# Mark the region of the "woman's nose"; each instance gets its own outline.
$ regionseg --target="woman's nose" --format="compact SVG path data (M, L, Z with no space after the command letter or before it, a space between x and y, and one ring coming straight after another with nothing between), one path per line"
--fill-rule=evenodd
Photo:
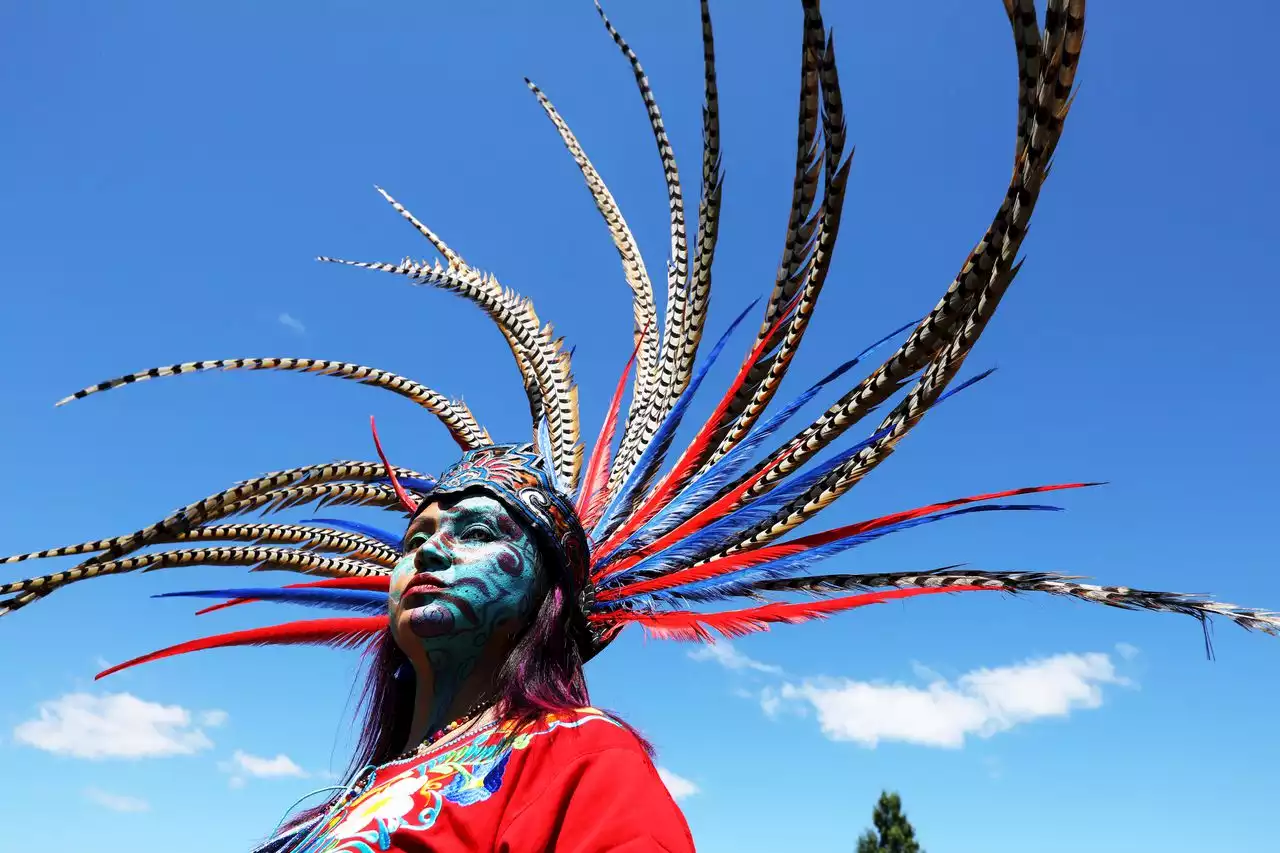
M414 559L414 567L417 572L438 571L448 568L451 563L451 558L447 551L442 548L438 537L433 537L417 548Z

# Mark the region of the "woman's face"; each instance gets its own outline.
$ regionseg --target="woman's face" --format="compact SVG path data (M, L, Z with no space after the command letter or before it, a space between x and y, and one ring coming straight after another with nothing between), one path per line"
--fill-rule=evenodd
M395 637L403 649L415 641L426 650L480 651L495 635L513 633L526 623L532 612L538 572L538 550L533 535L494 498L476 494L443 505L431 504L416 516L405 535L405 552L392 574L390 593L390 619Z

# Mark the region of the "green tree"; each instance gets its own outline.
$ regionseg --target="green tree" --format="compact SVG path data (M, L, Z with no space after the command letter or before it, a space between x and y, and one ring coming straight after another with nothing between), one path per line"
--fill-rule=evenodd
M868 829L858 840L857 853L925 853L915 839L914 830L901 808L901 801L897 792L882 792L873 814L874 830Z

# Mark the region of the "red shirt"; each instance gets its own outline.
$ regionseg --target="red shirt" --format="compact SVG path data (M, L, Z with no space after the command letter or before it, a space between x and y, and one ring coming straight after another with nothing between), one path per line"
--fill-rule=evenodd
M627 853L684 853L695 850L688 826L636 736L599 710L585 709L569 715L549 716L504 744L511 727L492 725L421 755L384 765L357 792L314 829L311 839L297 848L308 853L454 853L482 851L497 853L599 853L618 850Z

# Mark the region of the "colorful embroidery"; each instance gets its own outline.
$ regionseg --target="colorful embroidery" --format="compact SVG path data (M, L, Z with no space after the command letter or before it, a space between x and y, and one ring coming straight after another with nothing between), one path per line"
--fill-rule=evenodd
M487 800L500 789L508 762L513 751L526 749L533 740L560 728L575 728L592 721L616 722L598 710L587 708L568 716L548 715L538 724L508 739L513 729L507 724L484 731L443 752L406 764L401 772L381 779L329 819L323 835L304 848L307 853L374 853L391 849L391 835L401 829L419 832L431 830L447 804L463 807Z

